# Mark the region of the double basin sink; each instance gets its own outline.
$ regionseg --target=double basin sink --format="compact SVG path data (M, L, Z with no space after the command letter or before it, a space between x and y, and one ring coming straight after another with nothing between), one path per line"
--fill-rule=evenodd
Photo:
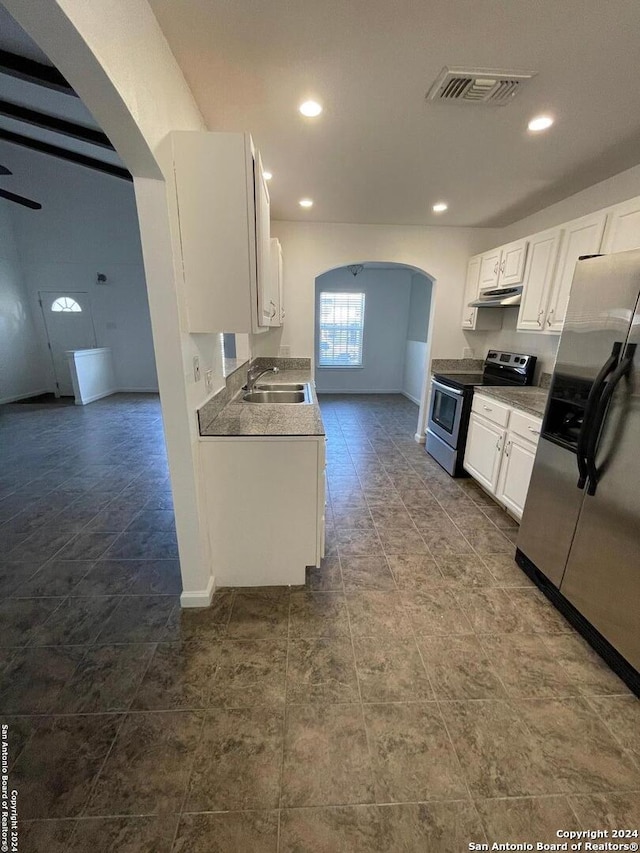
M257 384L253 390L244 394L242 400L248 403L271 403L294 404L309 404L313 402L309 383L286 383L274 384Z

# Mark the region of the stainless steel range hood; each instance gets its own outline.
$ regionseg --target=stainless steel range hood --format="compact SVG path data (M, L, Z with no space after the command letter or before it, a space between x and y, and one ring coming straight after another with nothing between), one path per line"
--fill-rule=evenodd
M520 305L523 288L521 284L516 286L488 289L481 292L479 298L473 302L469 303L469 307L477 308L484 307L505 307Z

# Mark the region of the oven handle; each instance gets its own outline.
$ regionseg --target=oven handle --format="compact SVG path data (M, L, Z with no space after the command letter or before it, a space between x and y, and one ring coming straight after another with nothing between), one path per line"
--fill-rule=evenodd
M431 382L432 386L434 386L446 392L456 396L463 396L464 392L460 390L455 389L450 386L443 384L439 382L432 378Z

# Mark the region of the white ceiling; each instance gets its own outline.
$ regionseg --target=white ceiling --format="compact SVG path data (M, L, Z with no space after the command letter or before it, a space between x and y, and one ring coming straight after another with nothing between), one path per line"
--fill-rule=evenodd
M210 128L251 131L274 178L271 183L272 215L278 219L368 223L497 226L507 224L640 161L640 88L638 81L640 5L637 0L299 0L179 0L149 0ZM530 70L539 73L507 107L426 105L424 95L444 65ZM551 131L535 137L525 131L528 118L550 110L558 119ZM297 115L296 106L310 96L322 101L326 110L319 119L309 120ZM430 206L442 198L449 202L449 212L436 216ZM296 202L305 195L315 199L314 208L303 212Z

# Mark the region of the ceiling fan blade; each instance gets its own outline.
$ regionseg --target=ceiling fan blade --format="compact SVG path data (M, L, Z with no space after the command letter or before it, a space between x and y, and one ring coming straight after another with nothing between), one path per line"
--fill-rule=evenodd
M43 207L41 204L25 197L9 192L3 189L0 189L0 197L34 210L39 210Z
M2 165L0 165L0 175L4 176L8 175L12 175L12 172L6 167Z

